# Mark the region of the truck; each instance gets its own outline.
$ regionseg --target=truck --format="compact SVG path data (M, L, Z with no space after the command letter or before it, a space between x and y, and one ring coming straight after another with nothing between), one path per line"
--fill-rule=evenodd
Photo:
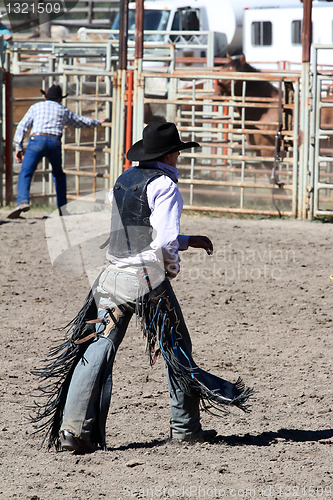
M303 6L294 0L287 6L257 8L257 7L250 8L244 11L243 30L243 51L246 56L247 61L262 69L276 69L277 63L280 68L284 69L299 70L302 62L302 34ZM318 51L318 65L323 66L331 66L332 70L333 60L333 3L322 0L313 0L312 7L312 44L332 45L332 49L328 48Z
M146 0L144 4L144 30L151 34L144 34L144 40L148 42L163 43L175 43L177 56L191 55L195 57L205 57L201 47L198 52L194 49L189 53L184 47L184 37L177 36L174 32L183 31L197 33L200 37L200 32L211 31L215 33L214 57L224 57L227 53L231 55L241 54L243 50L242 43L243 39L242 34L244 12L249 8L266 6L277 7L290 4L290 0L179 0ZM128 26L129 30L135 30L135 2L129 2L129 9ZM119 30L120 14L119 12L111 26L111 30ZM187 33L185 39L191 44L191 34ZM301 0L298 1L301 6Z

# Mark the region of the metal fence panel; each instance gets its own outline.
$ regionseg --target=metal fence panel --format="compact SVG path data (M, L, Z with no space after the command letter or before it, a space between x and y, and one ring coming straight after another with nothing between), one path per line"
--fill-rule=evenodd
M168 94L166 99L146 95L143 89L141 96L145 104L152 108L153 114L175 122L184 140L196 140L202 145L201 150L194 150L181 153L179 167L181 174L179 182L187 209L255 214L275 214L296 215L297 185L299 99L299 75L273 74L249 74L231 73L227 76L211 70L204 72L200 69L188 71L180 70L168 75L167 82ZM260 126L247 118L246 110L257 108L278 110L279 99L246 97L246 87L252 79L267 81L283 82L283 93L282 98L283 116L289 118L282 131L287 150L286 155L279 163L275 172L281 183L280 186L271 183L271 173L276 160L275 136L279 125L278 120ZM239 97L232 91L230 96L217 97L214 93L214 82L218 80L231 80L233 88L236 81L241 79L245 94ZM257 135L269 138L270 144L264 148L251 144L248 137ZM147 80L162 77L157 73L143 73L144 87ZM288 89L293 84L293 100L288 99Z
M156 56L156 49L161 49L169 45L173 45L175 49L176 58L182 58L185 60L179 62L180 64L193 65L194 58L200 58L203 65L210 66L214 66L214 51L218 33L210 31L186 31L144 30L144 60L149 61L149 59L156 61L160 60ZM119 46L119 30L97 29L82 28L79 33L81 41L107 39L113 46L117 50ZM129 29L128 34L128 60L133 62L134 56L134 41L135 31Z
M59 80L69 94L64 104L80 114L97 118L110 118L110 123L97 130L65 130L63 140L64 168L68 176L68 191L69 199L110 187L124 167L125 151L130 140L135 141L141 138L144 124L157 119L174 121L179 129L184 140L197 140L202 149L183 152L180 158L180 185L186 209L256 214L300 215L299 204L303 216L303 202L306 198L308 217L332 213L332 159L330 141L333 135L331 123L323 124L323 117L333 115L333 94L323 95L332 89L332 74L314 74L312 99L312 86L305 90L299 73L284 72L260 73L230 73L226 75L216 67L198 67L176 68L174 46L156 47L147 56L151 62L158 60L163 63L163 68L152 65L149 72L144 61L129 60L134 73L133 106L133 130L128 130L125 137L128 91L126 70L112 71L117 56L117 41L93 41L61 43L52 42L42 49L37 41L22 42L13 48L13 64L21 73L13 75L14 126L31 104L41 98L39 90ZM300 146L304 147L300 133L300 95L304 104L312 101L313 113L310 117L309 165L303 165L300 156ZM50 168L45 160L36 172L32 196L53 199L54 193ZM247 87L258 81L272 83L281 88L280 97L247 96ZM249 118L249 110L275 110L275 118L263 124ZM215 91L217 82L230 82L230 95L218 95ZM260 136L269 140L265 148L259 147L253 139ZM277 112L280 108L283 119L280 138L278 134L280 123ZM283 149L276 150L279 139ZM15 164L14 181L19 168ZM272 182L272 171L278 184ZM32 72L25 71L30 65ZM234 90L240 85L241 91Z
M0 128L1 132L0 143L0 184L1 188L0 193L0 206L4 205L3 204L4 194L3 190L5 175L4 149L4 138L5 134L4 127L4 123L3 119L4 113L3 105L5 88L3 78L3 71L0 71ZM2 62L4 55L4 49L2 37L0 37L0 57Z
M308 193L309 218L328 215L332 216L333 210L333 70L319 73L317 67L318 53L322 51L329 51L333 54L333 45L314 45L312 52L313 66L314 70L313 75L312 108L310 124L311 124L310 136L310 154L309 177L307 189Z
M116 153L122 148L114 137L121 137L119 130L124 128L120 118L115 115L116 111L121 117L121 104L114 102L113 91L114 73L101 71L90 73L66 69L63 73L27 74L13 75L14 87L13 105L15 126L31 105L41 99L40 88L46 88L55 80L60 81L63 87L63 91L70 95L63 101L64 105L78 114L97 119L107 118L108 122L101 127L90 129L75 129L71 127L65 128L62 139L63 147L63 168L67 176L67 192L69 200L83 196L91 195L92 200L98 191L108 189L115 179L121 173L123 166L123 156ZM55 196L55 190L52 177L52 169L45 158L35 172L31 190L31 197L53 203ZM16 194L17 177L21 166L15 164L14 171L13 195Z
M11 101L14 112L13 121L7 115L6 126L11 130L17 124L31 105L42 99L40 88L46 89L56 81L62 85L64 93L70 94L62 103L77 113L97 119L105 118L109 121L97 129L79 129L65 128L63 135L63 166L67 176L68 200L89 194L93 198L96 192L102 189L108 189L122 171L124 160L123 150L124 112L124 100L125 88L120 77L111 70L111 45L108 41L99 43L91 42L80 43L72 42L66 43L52 42L40 45L39 41L29 40L25 42L18 42L12 47L13 61L12 68L18 71L12 75L13 84L8 91L12 93ZM55 196L51 168L44 158L35 173L31 189L32 198L38 198L52 203ZM17 177L21 166L14 164L13 197L16 193ZM13 156L12 151L9 156Z

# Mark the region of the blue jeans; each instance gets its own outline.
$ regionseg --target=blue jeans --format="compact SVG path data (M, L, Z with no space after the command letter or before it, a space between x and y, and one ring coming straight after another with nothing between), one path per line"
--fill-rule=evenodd
M61 143L59 138L45 135L37 135L30 138L23 160L18 182L17 195L17 205L30 201L30 187L33 175L40 161L45 157L48 159L52 167L52 174L55 185L57 200L57 205L59 208L67 204L66 195L66 176L62 169Z
M105 424L111 398L112 386L112 368L117 350L124 337L130 320L135 310L135 305L138 294L139 285L136 273L118 269L111 266L104 271L100 277L98 291L103 294L99 302L98 318L111 319L106 307L116 309L120 304L122 309L121 316L113 329L111 329L107 337L100 337L93 341L86 350L82 359L75 368L71 380L64 409L61 430L68 430L78 437L95 443L99 442L105 445ZM199 408L199 397L186 395L171 378L167 368L167 377L170 394L171 410L171 417L170 424L173 437L195 434L201 430ZM161 284L167 294L171 304L175 309L180 322L179 326L182 347L190 354L192 349L191 341L180 307L168 279ZM97 326L97 331L102 334L105 326L101 322Z

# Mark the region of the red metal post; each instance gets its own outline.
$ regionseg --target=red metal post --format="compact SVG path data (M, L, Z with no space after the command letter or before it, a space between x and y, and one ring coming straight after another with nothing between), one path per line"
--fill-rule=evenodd
M135 59L137 60L143 58L143 43L144 21L144 0L136 0L135 23Z
M302 63L306 63L310 62L311 49L312 35L312 0L303 0L303 13L302 36Z
M120 19L119 42L119 64L118 68L121 70L127 70L127 57L128 35L128 0L121 0L120 11Z
M120 5L119 53L119 60L117 76L117 98L119 103L123 104L125 96L123 94L125 87L127 76L127 69L128 59L127 55L128 41L128 0L121 0ZM122 170L124 167L124 143L126 139L126 133L125 128L126 126L123 114L126 110L122 108L118 116L119 122L115 125L120 128L117 133L119 134L119 148L118 154L120 163L122 163Z
M128 70L127 75L127 101L126 124L126 132L125 149L126 153L131 146L132 144L133 117L133 86L134 74L133 70ZM124 169L126 170L131 167L131 163L126 157Z

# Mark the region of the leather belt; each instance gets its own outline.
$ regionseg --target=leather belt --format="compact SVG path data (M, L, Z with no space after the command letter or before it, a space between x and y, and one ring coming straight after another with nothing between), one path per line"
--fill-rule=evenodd
M53 134L45 133L35 133L31 135L31 137L36 136L42 135L43 136L48 136L55 137L59 139L61 138L61 136Z

